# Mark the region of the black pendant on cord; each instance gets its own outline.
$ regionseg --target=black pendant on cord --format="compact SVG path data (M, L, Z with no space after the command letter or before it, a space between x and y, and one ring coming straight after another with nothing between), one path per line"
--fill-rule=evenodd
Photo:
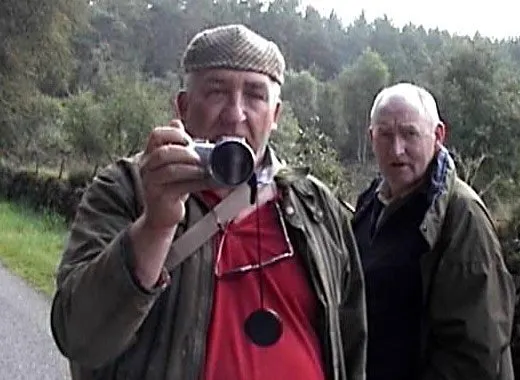
M264 294L263 271L261 260L261 249L260 226L260 221L258 209L258 182L255 174L249 182L251 189L251 200L252 205L256 200L257 248L258 262L259 268L258 275L260 302L261 307L250 314L244 323L244 332L251 342L256 345L262 347L268 347L277 343L281 337L283 332L283 324L281 319L275 311L264 307Z
M269 309L262 308L255 311L249 315L244 324L244 331L247 337L255 344L262 347L267 347L273 345L278 342L283 332L283 325L281 320L277 313Z

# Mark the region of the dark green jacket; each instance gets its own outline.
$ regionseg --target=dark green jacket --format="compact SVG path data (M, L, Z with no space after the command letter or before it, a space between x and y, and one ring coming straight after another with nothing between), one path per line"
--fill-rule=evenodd
M454 162L444 148L437 157L431 179L435 189L432 202L420 225L420 230L430 250L423 254L421 261L424 306L427 318L424 330L423 354L424 362L423 372L419 380L514 380L509 346L513 321L515 289L511 274L507 270L492 219L485 205L472 188L462 181L457 175Z
M214 255L211 242L207 243L172 273L172 284L164 290L148 294L137 287L128 269L127 260L133 254L127 231L130 224L137 219L143 208L136 191L140 182L135 158L121 160L96 177L81 201L59 269L51 319L52 330L56 343L64 355L70 359L74 380L107 379L146 380L198 380L204 362L206 338L212 308ZM317 328L321 342L327 379L344 380L361 380L365 378L364 370L366 351L366 317L362 271L347 212L319 181L297 171L284 170L275 180L282 193L281 205L291 241L307 267L311 282L319 301L319 322ZM209 210L192 196L186 203L186 215L176 234L181 234Z

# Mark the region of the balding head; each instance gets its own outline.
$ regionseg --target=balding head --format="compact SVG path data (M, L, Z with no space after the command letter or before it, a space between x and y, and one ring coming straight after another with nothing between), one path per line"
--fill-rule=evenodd
M410 83L399 83L383 89L376 97L373 104L370 115L371 125L379 116L380 111L394 101L405 103L416 111L426 120L431 124L432 130L441 122L436 102L433 96L426 89Z
M384 89L376 96L371 112L371 118L369 130L373 149L379 168L390 189L391 197L402 195L413 189L424 177L428 167L444 140L445 134L445 128L440 119L436 103L432 95L424 89L409 83L400 83Z

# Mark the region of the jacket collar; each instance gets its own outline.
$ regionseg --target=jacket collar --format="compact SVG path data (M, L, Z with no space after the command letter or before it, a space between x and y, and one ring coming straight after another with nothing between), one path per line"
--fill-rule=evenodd
M263 162L259 169L255 170L256 182L260 185L270 184L281 170L286 167L286 162L279 160L274 151L270 146L267 146Z
M454 161L448 151L445 147L441 147L434 160L430 176L429 186L427 195L428 199L429 207L420 226L421 232L428 243L431 249L433 249L439 238L442 228L451 196L457 176L456 169Z
M442 146L433 159L428 169L425 180L415 191L421 191L425 193L429 206L420 225L421 232L431 249L435 246L440 234L448 205L457 175L454 161L446 148ZM376 196L384 181L383 176L378 176L371 184L369 188L360 195L356 207L356 212L354 218L354 223L359 219Z

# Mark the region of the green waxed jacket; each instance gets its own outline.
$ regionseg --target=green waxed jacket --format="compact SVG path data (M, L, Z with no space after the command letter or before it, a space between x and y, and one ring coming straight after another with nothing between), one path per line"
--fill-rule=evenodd
M206 338L211 313L214 278L214 257L211 240L171 273L172 283L165 289L147 293L137 286L128 268L127 259L133 255L127 231L129 226L142 213L142 203L136 190L140 185L136 157L120 160L97 176L81 201L57 275L57 291L52 304L51 323L53 335L60 350L70 361L73 380L108 379L145 380L198 380L204 363ZM342 380L363 380L365 376L366 344L366 316L362 270L347 211L319 181L299 170L283 169L275 179L282 196L280 204L292 244L303 259L319 304L317 333L320 338L327 379ZM209 210L193 196L186 202L186 216L177 231L178 236L195 223Z
M431 203L420 225L420 231L429 248L421 257L421 271L425 319L422 349L424 362L419 380L513 380L510 347L515 297L515 286L511 275L506 267L492 219L486 207L475 191L458 177L454 163L444 147L435 158L429 187L433 189ZM381 182L379 178L359 199L356 213L361 213ZM358 214L354 218L355 225Z

